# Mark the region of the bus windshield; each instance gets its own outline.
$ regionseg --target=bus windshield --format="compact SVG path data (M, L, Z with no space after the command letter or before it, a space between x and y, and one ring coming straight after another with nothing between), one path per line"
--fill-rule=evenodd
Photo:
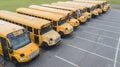
M101 5L96 6L99 8L101 8Z
M71 17L75 17L75 13L73 13L72 12Z
M104 3L102 3L101 5L102 9L104 7Z
M65 17L67 18L62 20L68 20L66 19L70 20L72 18L72 14L69 14Z
M46 26L48 27L45 27L40 30L40 33L41 35L44 34L49 31L52 30L51 26Z
M91 12L91 9L89 8L87 8L87 12Z
M15 37L13 37L9 39L11 44L12 48L15 49L15 50L20 48L28 44L29 42L30 44L30 39L28 33L26 33L28 32L24 33Z
M84 9L80 11L82 12L80 13L85 13L86 11L86 9Z
M65 19L61 19L58 21L58 25L61 25L65 23L67 19L66 17Z
M81 14L80 10L77 10L76 13L77 13L77 17L80 17L81 15Z
M94 9L94 7L92 7L91 10L92 12Z

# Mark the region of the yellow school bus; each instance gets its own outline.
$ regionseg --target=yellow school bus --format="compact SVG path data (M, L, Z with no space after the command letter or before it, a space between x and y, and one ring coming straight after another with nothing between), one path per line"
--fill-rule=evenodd
M77 2L69 1L65 2L67 3L74 4L79 6L83 6L88 8L92 8L93 9L92 13L93 11L93 17L95 17L99 15L99 13L95 5L84 3Z
M105 12L110 8L110 3L109 5L107 1L95 1L98 3L102 3L103 9L104 13Z
M65 35L71 34L73 32L73 28L70 24L66 22L68 19L69 18L66 18L62 15L52 13L41 11L31 9L25 8L20 8L16 9L16 12L22 14L31 16L40 18L45 19L51 21L52 26L54 30L58 32L62 37ZM53 34L54 34L54 33L53 32Z
M49 12L62 15L67 18L69 18L69 20L67 20L68 23L74 27L78 27L80 24L78 20L72 17L72 13L69 11L68 11L57 9L50 8L36 5L32 5L28 7L31 9L38 10L42 11Z
M84 0L86 1L80 0L75 0L73 1L80 2L85 2L95 4L97 4L99 9L100 7L104 13L105 12L110 8L110 4L107 3L107 1L101 1L89 0Z
M110 8L110 4L107 4L109 3L105 0L99 0L101 1L96 1L94 2L100 3L101 3L101 4L103 7L103 11L106 10L105 12Z
M23 15L16 13L8 11L2 10L0 12L0 18L6 20L6 21L10 21L12 23L25 27L30 33L31 40L33 41L41 47L43 48L47 48L51 46L58 45L61 40L61 38L59 34L55 31L53 30L51 26L51 22L47 20L37 18Z
M44 4L42 4L42 6L51 8L58 9L62 10L69 11L72 13L72 17L73 17L78 20L79 20L80 23L82 19L83 21L86 17L85 16L81 14L80 10L77 10L73 8L67 7L58 6L54 5Z
M91 13L87 12L87 8L85 7L78 6L69 4L59 3L52 3L51 5L57 6L61 6L67 8L72 8L76 9L76 14L78 14L84 16L88 19L91 19Z
M61 3L66 4L79 6L87 7L87 11L92 14L92 17L95 17L99 15L98 11L95 10L94 6L88 4L84 4L72 2L57 2L59 3L63 4Z
M72 2L78 2L84 4L88 4L94 6L96 10L97 10L99 14L102 14L102 10L99 6L99 4L91 3L87 2L89 1L85 1L81 0L83 1L69 1Z
M38 56L40 54L40 50L37 44L33 43L30 39L29 36L29 32L26 32L28 31L24 28L20 26L10 23L6 21L0 20L0 55L4 57L4 61L5 60L11 61L16 64L17 63L22 63L27 62Z

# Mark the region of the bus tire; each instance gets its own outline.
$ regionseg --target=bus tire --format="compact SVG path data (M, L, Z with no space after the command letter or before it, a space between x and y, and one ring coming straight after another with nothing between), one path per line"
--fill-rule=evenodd
M64 37L64 33L60 31L59 33L61 37Z
M79 24L83 25L87 22L82 22Z
M49 47L47 43L45 42L43 42L41 47L44 49L48 49Z
M16 65L20 65L18 64L19 62L15 59L17 58L12 57L12 62Z

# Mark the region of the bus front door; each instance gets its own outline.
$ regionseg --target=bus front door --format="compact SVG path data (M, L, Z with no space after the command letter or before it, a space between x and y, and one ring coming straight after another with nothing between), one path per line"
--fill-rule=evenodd
M2 38L0 39L1 41L2 48L4 59L6 60L10 60L9 57L8 49L6 39Z

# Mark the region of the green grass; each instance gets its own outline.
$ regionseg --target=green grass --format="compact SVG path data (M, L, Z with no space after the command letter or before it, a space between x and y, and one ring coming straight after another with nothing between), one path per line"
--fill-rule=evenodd
M107 0L109 3L114 4L119 4L120 6L120 0Z
M38 5L42 4L51 3L59 1L59 0L4 0L0 0L0 10L5 10L16 11L14 10L20 7L28 7L30 5ZM65 0L60 0L61 1L67 1Z
M35 5L33 4L38 5L48 3L50 3L60 1L67 1L65 0L0 0L0 10L5 10L16 11L14 10L20 7L28 7L30 5ZM108 0L109 3L114 4L120 4L120 0Z

